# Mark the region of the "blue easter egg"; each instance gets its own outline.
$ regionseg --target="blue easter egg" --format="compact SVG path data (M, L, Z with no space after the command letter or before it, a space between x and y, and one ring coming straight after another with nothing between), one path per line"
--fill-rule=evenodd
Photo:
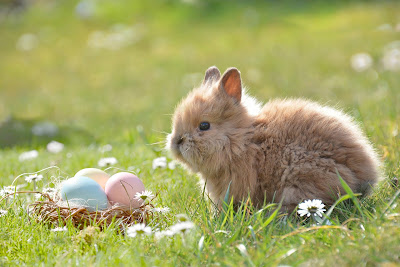
M101 186L97 182L90 178L83 176L77 176L69 179L63 182L61 188L61 192L62 200L67 201L71 204L85 207L86 208L91 211L98 210L106 209L108 206L108 200L106 195L104 191Z

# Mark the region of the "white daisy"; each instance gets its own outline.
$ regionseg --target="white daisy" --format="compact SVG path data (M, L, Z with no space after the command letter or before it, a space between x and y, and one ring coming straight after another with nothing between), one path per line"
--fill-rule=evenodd
M400 71L400 47L393 47L395 48L388 49L385 52L382 61L383 61L383 65L386 70L395 71Z
M63 227L57 227L53 229L51 229L51 232L56 232L67 231L67 227L65 226Z
M24 161L33 159L38 157L39 154L37 150L32 150L30 151L24 152L19 155L19 161Z
M0 209L0 217L1 217L5 216L8 212L9 211L5 210Z
M107 158L101 158L98 162L98 166L101 167L105 167L109 166L114 165L119 162L117 160L115 157L109 157Z
M147 226L143 223L138 223L140 224L136 224L127 228L127 235L130 237L135 237L138 235L143 235L141 234L150 235L152 232L151 227Z
M297 213L301 216L303 217L303 216L307 215L307 217L311 217L310 216L315 214L319 216L320 217L322 217L322 215L326 209L324 209L325 205L323 204L321 200L317 199L312 199L314 200L306 200L298 205L298 209Z
M168 168L172 170L174 170L176 167L176 161L172 161L168 163Z
M25 177L25 181L29 183L34 182L35 182L39 181L43 179L43 175L33 174L31 175L29 175Z
M366 70L372 66L373 62L373 60L371 56L367 53L360 53L353 55L351 58L351 65L354 70L358 72L361 72Z
M108 152L112 150L112 148L113 148L111 144L107 144L99 148L99 151L102 153Z
M16 49L20 51L29 51L37 47L37 46L39 42L38 37L34 34L30 33L26 33L22 35L21 35L16 44Z
M135 199L139 200L143 200L144 201L149 200L149 201L154 198L154 193L153 195L152 191L144 190L146 191L141 192L137 192L135 195Z
M178 214L175 216L178 221L183 222L190 221L188 216L185 214Z
M195 227L194 223L189 221L184 221L186 222L180 222L175 224L170 227L170 230L176 234L180 233L184 234L186 233Z
M156 158L153 160L152 167L153 169L162 168L166 168L167 166L167 161L166 157L158 157L160 158Z
M156 207L158 208L153 208L152 211L157 213L161 213L164 214L170 212L170 208L168 207Z
M0 191L0 197L4 197L5 196L16 192L18 188L14 186L4 186ZM10 196L10 198L12 198L15 196Z
M64 144L61 143L56 141L51 141L51 142L47 144L47 150L51 153L57 153L61 152L64 148Z
M158 240L162 239L164 237L169 237L174 236L175 233L173 231L169 230L165 230L163 231L159 231L154 233L155 238Z
M43 193L47 193L51 198L54 198L57 193L57 190L55 188L51 188L49 187L47 188L43 188L42 191Z

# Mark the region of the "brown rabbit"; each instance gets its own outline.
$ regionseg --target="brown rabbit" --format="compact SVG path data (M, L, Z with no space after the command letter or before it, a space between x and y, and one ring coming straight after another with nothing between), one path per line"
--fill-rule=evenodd
M333 204L338 194L345 194L337 175L337 171L354 192L366 194L377 181L379 176L377 156L369 142L360 129L352 119L340 111L301 99L281 100L271 100L257 112L258 103L253 99L245 95L242 88L240 73L236 68L230 68L222 76L216 67L210 67L206 72L202 85L191 92L178 106L173 117L173 131L168 137L167 146L176 158L194 172L200 173L210 197L220 207L230 182L230 195L236 204L250 196L253 204L258 207L265 202L282 201L283 207L290 212L304 199L319 199L328 205Z

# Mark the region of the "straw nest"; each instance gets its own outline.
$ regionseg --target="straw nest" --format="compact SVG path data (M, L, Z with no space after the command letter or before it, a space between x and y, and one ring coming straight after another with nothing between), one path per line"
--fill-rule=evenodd
M153 213L151 210L153 207L151 203L147 203L138 208L129 208L118 206L111 207L105 210L95 211L90 211L84 207L75 207L65 206L65 202L62 202L60 198L56 196L53 198L48 193L44 193L37 191L22 191L11 194L6 197L16 194L41 194L45 200L39 200L29 205L29 213L36 221L41 222L49 223L55 226L62 226L67 225L70 221L77 229L82 229L86 226L92 225L96 225L103 229L113 224L122 230L126 227L139 223L146 223L153 217Z

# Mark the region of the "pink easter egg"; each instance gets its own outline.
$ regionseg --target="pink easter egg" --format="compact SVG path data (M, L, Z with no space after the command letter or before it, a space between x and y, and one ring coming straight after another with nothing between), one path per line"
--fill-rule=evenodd
M118 204L135 208L139 208L143 201L135 199L136 193L145 191L144 185L140 179L136 176L130 173L126 172L120 172L110 177L107 181L105 185L105 192L111 204Z

